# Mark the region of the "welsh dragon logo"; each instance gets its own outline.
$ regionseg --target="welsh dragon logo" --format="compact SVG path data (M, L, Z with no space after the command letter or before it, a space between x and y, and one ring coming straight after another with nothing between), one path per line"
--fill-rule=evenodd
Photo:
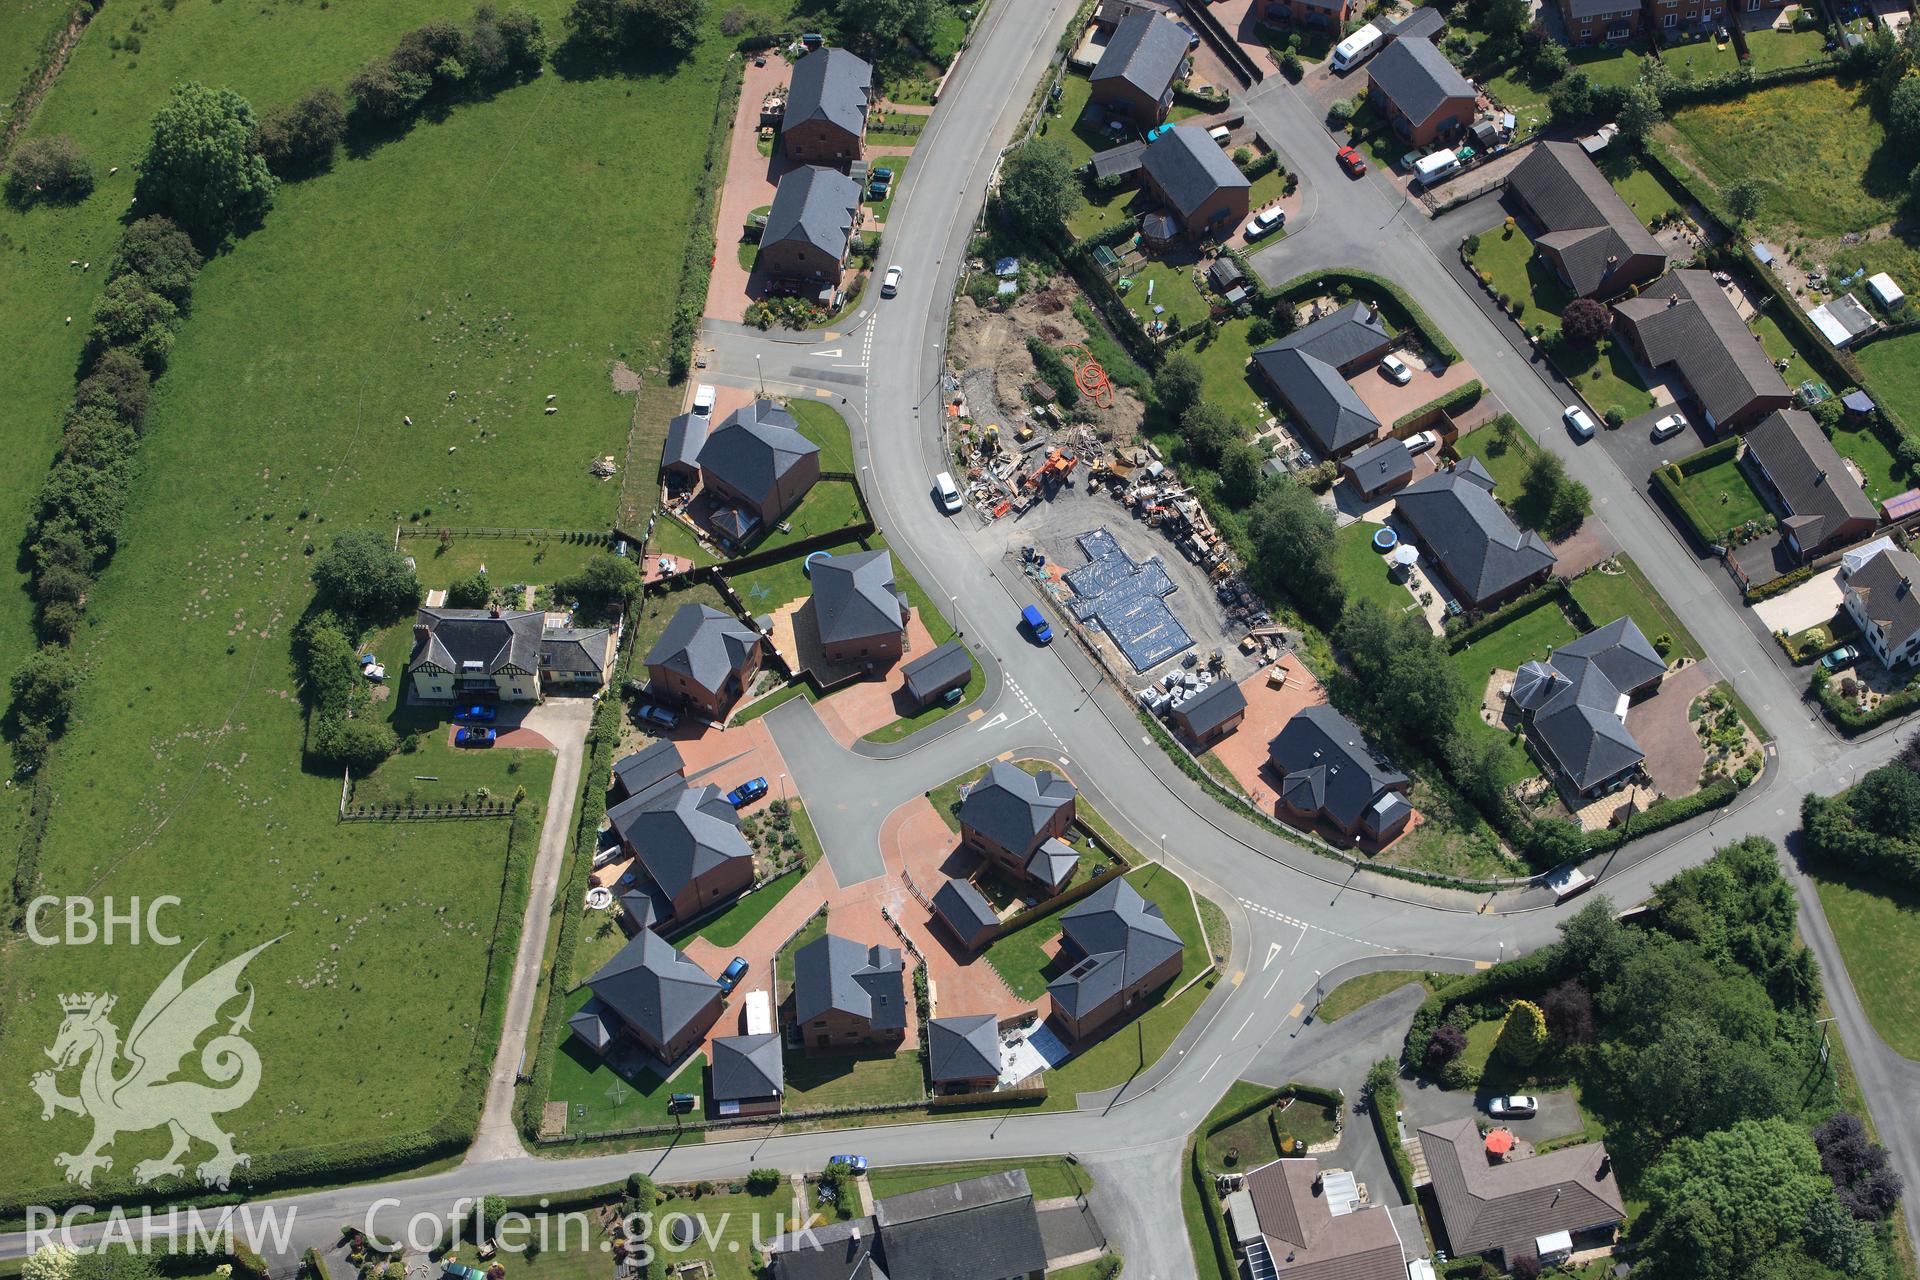
M132 1172L139 1183L185 1174L182 1159L196 1138L214 1148L211 1156L197 1166L196 1175L207 1185L226 1189L234 1170L248 1161L213 1117L243 1107L257 1091L261 1072L258 1052L242 1034L249 1031L254 995L251 984L245 987L246 1004L221 1032L198 1047L199 1070L212 1084L177 1077L203 1035L220 1021L221 1008L242 994L238 979L247 964L275 939L237 956L188 986L183 977L199 947L195 946L148 998L122 1045L118 1029L109 1018L118 997L90 992L60 997L65 1016L53 1045L44 1052L56 1065L33 1075L31 1085L43 1102L43 1121L64 1110L93 1119L95 1132L83 1151L55 1156L68 1181L90 1187L96 1170L112 1171L113 1159L103 1153L119 1134L168 1127L171 1145L164 1158L139 1161ZM78 1096L59 1093L58 1075L79 1066Z

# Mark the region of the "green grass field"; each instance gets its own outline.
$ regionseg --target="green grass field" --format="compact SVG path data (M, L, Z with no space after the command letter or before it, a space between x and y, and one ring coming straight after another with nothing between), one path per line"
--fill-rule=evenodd
M1041 1158L1032 1160L990 1160L959 1163L873 1168L867 1179L871 1193L877 1198L946 1185L999 1172L1017 1169L1026 1171L1029 1186L1036 1201L1081 1195L1093 1187L1094 1180L1079 1163L1060 1158Z
M1179 329L1206 319L1210 309L1206 296L1194 279L1192 265L1152 260L1129 270L1122 277L1133 282L1123 294L1127 307L1145 324L1157 319Z
M1833 432L1831 438L1837 452L1860 468L1864 478L1864 489L1870 499L1880 502L1906 491L1911 486L1912 478L1907 468L1897 460L1881 439L1873 431L1863 428L1849 429L1842 427Z
M1523 615L1450 657L1459 672L1467 693L1458 719L1462 731L1481 737L1497 738L1504 748L1507 762L1502 777L1510 785L1538 772L1519 735L1485 724L1479 715L1490 674L1495 669L1513 671L1530 659L1543 657L1550 646L1556 647L1576 638L1578 633L1557 606L1548 604Z
M1391 613L1399 613L1416 606L1416 601L1405 585L1390 576L1387 557L1373 547L1371 537L1381 526L1362 521L1356 521L1336 532L1334 540L1335 563L1349 601L1364 599L1373 600Z
M438 1119L472 1050L481 971L499 902L504 823L335 825L340 779L301 771L302 721L293 695L287 632L308 601L306 539L396 522L606 528L617 494L585 470L598 454L622 455L631 406L608 383L613 358L651 369L673 294L630 284L678 272L688 193L701 164L724 55L717 33L679 73L644 80L544 78L450 113L319 178L283 188L265 226L206 267L151 417L120 554L93 594L79 650L93 672L53 769L61 791L40 864L48 890L128 896L180 892L179 933L214 940L198 965L283 933L250 969L264 1079L253 1103L232 1117L240 1146L257 1154L421 1128ZM0 516L18 530L24 497L41 480L81 334L58 317L85 313L109 252L151 111L174 79L190 73L237 87L264 108L346 75L426 16L466 16L464 3L421 8L183 5L169 14L144 13L143 53L113 57L104 42L139 11L103 14L35 122L36 132L73 132L99 169L123 168L78 210L1 214L0 288L14 465L0 487ZM52 1038L59 1006L28 994L105 987L133 1003L153 986L157 956L125 948L15 950L6 960L7 1020L0 1061L18 1075ZM77 1141L71 1126L39 1123L26 1090L1 1105L27 1187L58 1180L50 1156ZM661 134L648 153L651 181L635 188L627 160L638 121ZM161 1133L124 1137L115 1153L124 1170L165 1143ZM0 619L1 649L20 636L18 596ZM67 272L70 257L93 260L93 272Z
M1755 316L1749 327L1761 337L1762 344L1768 355L1776 361L1785 357L1790 363L1780 374L1790 387L1796 387L1806 380L1822 381L1800 347L1789 333L1765 310Z
M1865 230L1895 218L1905 196L1907 166L1868 107L1868 85L1843 80L1817 79L1764 89L1731 101L1682 107L1663 129L1722 195L1738 180L1753 179L1762 190L1758 226L1776 236L1792 225L1811 235L1832 235Z
M1851 981L1877 1033L1894 1051L1910 1058L1920 1058L1920 990L1910 979L1920 965L1920 894L1868 877L1848 874L1840 868L1816 867L1812 870L1824 913L1841 949Z
M1651 226L1657 216L1684 208L1686 202L1684 192L1670 185L1660 176L1639 164L1633 155L1623 152L1605 158L1601 169L1611 185L1644 224Z
M893 1053L874 1048L857 1053L833 1052L810 1058L789 1046L785 1055L786 1096L783 1109L789 1113L846 1106L917 1101L924 1096L924 1075L916 1048Z
M1407 985L1420 985L1424 991L1429 989L1420 974L1408 971L1388 970L1360 975L1341 983L1325 996L1315 1014L1320 1021L1335 1021Z
M1920 335L1907 335L1877 342L1861 349L1855 357L1871 382L1872 393L1908 423L1920 423Z
M1681 621L1646 580L1637 565L1623 555L1618 558L1622 573L1608 574L1593 569L1569 583L1572 595L1596 626L1602 626L1623 615L1630 616L1648 640L1656 640L1664 633L1674 641L1668 657L1703 657L1704 653Z
M1202 370L1204 399L1224 411L1242 427L1252 427L1270 417L1274 411L1267 405L1265 384L1247 363L1256 345L1249 337L1252 319L1229 319L1220 324L1214 340L1203 344L1199 339L1183 348L1183 353L1193 358Z
M1718 532L1734 528L1751 520L1765 519L1769 514L1764 502L1747 479L1737 460L1730 459L1682 478L1678 486L1683 503L1690 509L1702 528Z
M1455 449L1461 456L1477 458L1495 479L1495 497L1510 504L1519 500L1527 468L1539 449L1523 430L1516 430L1509 441L1502 442L1490 427L1484 426L1463 436L1456 442Z
M484 569L495 589L513 583L544 585L571 575L596 556L607 553L606 545L548 537L453 537L443 545L435 531L411 533L400 540L401 550L414 558L421 584L428 589L443 589L453 582Z

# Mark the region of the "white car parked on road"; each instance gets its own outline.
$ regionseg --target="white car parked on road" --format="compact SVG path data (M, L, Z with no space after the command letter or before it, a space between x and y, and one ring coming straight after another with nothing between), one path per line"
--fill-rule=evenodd
M1581 440L1590 439L1595 433L1595 424L1584 408L1577 406L1568 406L1563 413L1563 419L1569 429Z

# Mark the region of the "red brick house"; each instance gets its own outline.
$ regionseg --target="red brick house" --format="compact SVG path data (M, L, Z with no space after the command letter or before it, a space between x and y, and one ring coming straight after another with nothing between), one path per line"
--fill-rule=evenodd
M1477 99L1473 88L1430 40L1422 38L1395 39L1365 65L1371 94L1388 116L1397 135L1418 148L1461 135L1474 121Z

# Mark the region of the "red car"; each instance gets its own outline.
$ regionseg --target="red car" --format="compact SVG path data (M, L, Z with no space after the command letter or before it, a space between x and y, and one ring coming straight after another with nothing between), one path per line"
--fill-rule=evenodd
M1367 167L1365 158L1351 145L1343 145L1337 151L1336 158L1344 170L1352 177L1360 177L1366 173Z

